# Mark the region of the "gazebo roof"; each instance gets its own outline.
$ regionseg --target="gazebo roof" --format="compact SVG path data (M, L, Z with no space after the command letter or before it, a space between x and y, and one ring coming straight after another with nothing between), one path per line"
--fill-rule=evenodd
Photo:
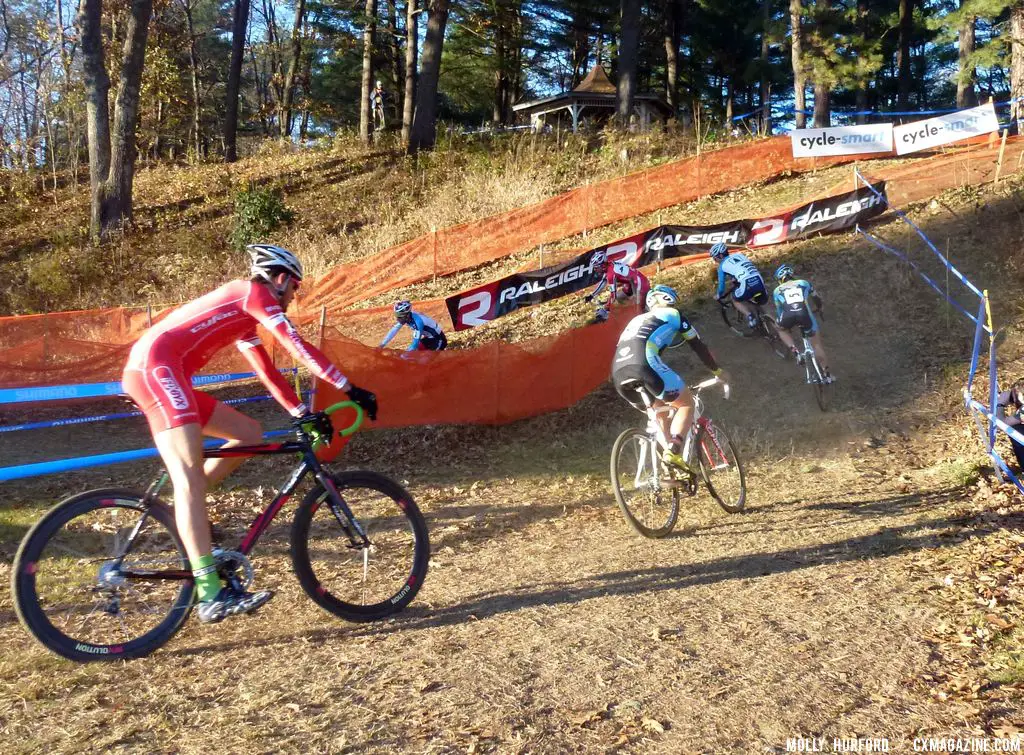
M615 105L617 89L601 65L595 65L577 87L559 94L535 100L519 103L513 106L513 111L527 115L552 111L571 105L577 105L602 109L613 109ZM648 93L634 95L634 101L646 101L665 114L671 114L671 109L660 95Z
M575 87L572 91L582 93L592 93L615 94L617 90L615 84L613 84L602 66L598 64L593 67L579 85Z

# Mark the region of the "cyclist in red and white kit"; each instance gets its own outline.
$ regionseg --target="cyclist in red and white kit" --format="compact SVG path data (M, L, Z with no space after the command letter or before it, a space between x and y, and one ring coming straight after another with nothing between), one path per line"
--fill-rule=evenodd
M192 386L190 378L220 350L234 343L276 400L298 420L318 421L278 371L263 346L256 329L259 324L315 376L345 392L374 419L377 407L375 394L355 386L316 348L305 342L285 315L303 276L301 263L292 253L280 247L260 244L247 247L252 261L250 280L234 280L179 308L144 333L131 350L122 378L123 388L145 414L157 448L173 483L176 524L195 577L201 622L212 623L235 614L252 612L272 597L272 591L244 592L223 584L216 570L205 503L207 487L221 481L244 461L244 457L203 460L202 435L226 439L229 445L261 443L262 429L258 422Z
M644 312L646 296L651 287L648 279L643 273L627 264L619 261L608 261L605 250L599 250L592 256L592 268L598 271L603 277L592 293L583 298L587 302L594 301L607 286L610 290L607 302L599 307L595 314L595 319L599 322L607 320L612 303L624 304L629 299L633 299L638 313Z

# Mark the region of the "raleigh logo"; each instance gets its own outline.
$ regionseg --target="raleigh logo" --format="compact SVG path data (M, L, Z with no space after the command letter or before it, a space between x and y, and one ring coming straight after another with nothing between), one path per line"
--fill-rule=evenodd
M742 243L740 230L718 231L688 234L677 233L654 237L647 241L646 248L651 251L657 252L667 247L675 247L691 245L710 245L720 242L738 244Z
M872 193L870 196L842 203L832 208L827 207L817 210L813 205L808 208L807 212L792 219L790 226L792 230L799 231L823 223L830 222L839 218L855 215L862 211L881 204L883 199Z
M188 399L179 384L175 379L172 371L168 367L162 366L154 370L154 375L169 399L173 408L179 410L184 410L190 407Z
M516 300L529 295L542 293L546 290L556 289L567 283L590 276L593 271L593 263L592 258L589 263L576 265L557 274L548 277L542 281L528 281L517 287L511 286L502 290L499 297L499 305L509 300Z
M190 333L194 334L211 326L224 319L232 317L236 315L237 311L229 311L216 314L205 321L190 328Z

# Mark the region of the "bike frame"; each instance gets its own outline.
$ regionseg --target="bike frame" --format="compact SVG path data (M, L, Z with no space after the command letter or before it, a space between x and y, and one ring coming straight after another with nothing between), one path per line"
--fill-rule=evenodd
M274 518L289 500L306 475L311 473L328 493L333 513L346 532L349 528L339 515L339 508L356 529L356 533L364 548L369 546L369 540L322 466L314 451L314 442L304 430L298 427L296 440L279 443L268 443L204 449L203 458L227 458L277 455L299 453L302 459L273 500L253 521L242 539L237 551L246 556L251 552ZM172 579L176 580L193 579L192 571L176 570L149 571L128 569L120 572L123 577ZM120 570L124 557L129 553L149 514L146 508L127 539L124 551L114 564ZM166 470L149 486L142 500L146 507L157 501L157 496L169 479ZM356 407L357 419L351 426L339 432L341 436L351 435L362 422L363 411L351 402L342 402L329 408L328 413L346 406Z
M691 388L694 400L694 414L682 451L682 457L689 463L692 458L694 449L693 445L699 428L707 427L711 423L703 414L703 401L700 396L702 390L722 382L717 376L697 384ZM658 420L658 414L673 412L673 407L665 405L656 408L653 404L654 400L645 388L637 388L638 392L644 402L648 419L648 432L663 449L669 448L670 444ZM635 484L639 486L641 482L641 471L646 463L644 456L647 451L643 448L638 466ZM718 457L728 464L724 453L712 436L712 440L715 444ZM706 445L703 450L710 461L713 457ZM724 387L726 398L729 392L727 383Z
M802 330L799 335L804 346L802 353L804 357L804 364L807 384L824 383L824 376L817 360L816 353L809 338L803 335ZM812 364L814 372L812 374Z

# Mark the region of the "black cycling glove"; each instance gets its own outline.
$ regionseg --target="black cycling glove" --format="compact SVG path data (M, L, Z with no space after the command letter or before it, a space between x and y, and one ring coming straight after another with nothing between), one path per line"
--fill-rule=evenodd
M378 406L375 394L351 384L346 392L349 399L361 407L371 420L376 420Z

